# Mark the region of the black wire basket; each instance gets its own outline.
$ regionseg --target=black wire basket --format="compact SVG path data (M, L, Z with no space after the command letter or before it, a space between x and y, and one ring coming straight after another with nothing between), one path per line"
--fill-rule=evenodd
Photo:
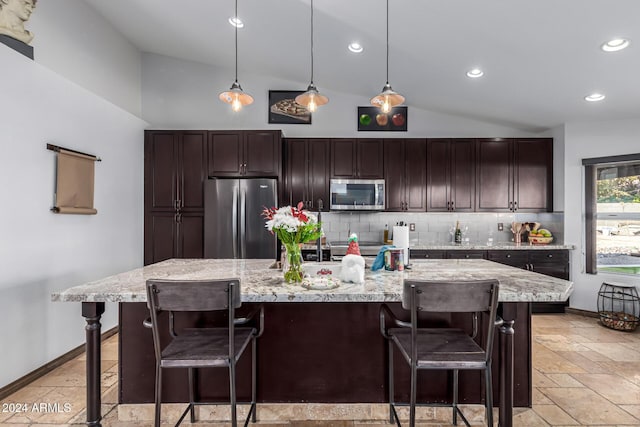
M626 285L603 282L598 293L598 311L601 323L605 326L615 330L626 331L634 331L640 322L640 298L634 285Z

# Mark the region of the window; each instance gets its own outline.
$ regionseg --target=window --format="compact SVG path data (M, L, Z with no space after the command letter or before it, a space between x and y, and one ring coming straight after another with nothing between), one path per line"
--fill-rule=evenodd
M587 273L603 272L640 275L640 155L633 155L583 160L585 166L586 214L586 235Z

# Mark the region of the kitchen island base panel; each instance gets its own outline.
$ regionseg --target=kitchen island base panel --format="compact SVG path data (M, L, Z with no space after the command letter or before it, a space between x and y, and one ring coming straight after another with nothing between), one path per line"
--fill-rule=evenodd
M265 303L265 332L258 342L258 402L281 403L383 403L388 399L386 373L386 344L379 330L379 303ZM141 324L149 315L146 303L120 303L120 366L120 404L150 403L154 401L154 354L151 333ZM530 303L502 303L502 316L515 321L513 364L514 382L514 407L531 407L531 332ZM418 383L418 401L447 404L452 400L452 374L444 371L420 371ZM198 372L196 399L204 401L225 401L228 397L228 374L226 369L204 369ZM188 402L188 378L186 370L174 369L163 374L163 402ZM460 404L480 404L485 400L480 373L460 371ZM394 356L396 379L396 402L409 401L409 370L397 352ZM248 401L250 397L250 357L242 357L237 366L238 401ZM471 322L463 316L448 314L427 314L424 319L435 326L449 325L471 330ZM499 358L506 341L500 338L504 335L497 332L493 360L494 404L498 407L500 381ZM209 314L196 313L177 321L177 328L194 324L213 324L218 321L225 322L224 317ZM390 307L400 318L407 318L408 312L402 309L400 303L390 303ZM249 311L255 304L245 303L241 310Z

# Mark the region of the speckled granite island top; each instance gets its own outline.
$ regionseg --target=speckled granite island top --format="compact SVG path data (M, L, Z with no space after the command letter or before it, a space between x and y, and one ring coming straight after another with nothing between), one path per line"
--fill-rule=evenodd
M500 281L500 302L538 302L565 301L571 294L573 287L572 282L484 260L421 260L412 262L412 269L401 272L375 271L366 270L364 284L341 283L338 288L330 290L308 290L298 285L284 284L282 271L268 268L274 262L270 260L173 259L112 276L52 294L52 301L75 302L146 302L145 283L147 279L192 279L199 280L238 277L241 283L243 302L368 302L401 301L403 279L446 280L466 280L496 278ZM336 263L307 263L329 268Z
M575 249L575 246L570 244L554 244L556 243L533 245L527 242L518 244L511 242L497 242L490 246L483 244L474 243L467 245L457 245L449 243L419 244L410 246L410 250L571 250Z

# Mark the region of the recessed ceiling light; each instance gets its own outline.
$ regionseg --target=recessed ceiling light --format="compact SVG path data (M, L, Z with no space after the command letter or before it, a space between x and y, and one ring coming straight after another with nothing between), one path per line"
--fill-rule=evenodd
M352 42L354 43L350 43L348 47L349 51L353 52L354 53L361 53L363 50L363 46L360 44L356 42Z
M602 44L601 49L606 52L615 52L624 49L630 45L630 40L622 38L616 38L618 39L613 39Z
M593 102L602 101L604 98L605 100L605 95L598 93L594 93L584 97L584 99L589 102Z
M468 71L467 71L466 75L471 78L478 78L483 76L484 74L484 73L481 69L475 68Z
M233 16L228 19L228 20L231 25L238 28L243 28L244 26L244 24L241 19L234 16Z

